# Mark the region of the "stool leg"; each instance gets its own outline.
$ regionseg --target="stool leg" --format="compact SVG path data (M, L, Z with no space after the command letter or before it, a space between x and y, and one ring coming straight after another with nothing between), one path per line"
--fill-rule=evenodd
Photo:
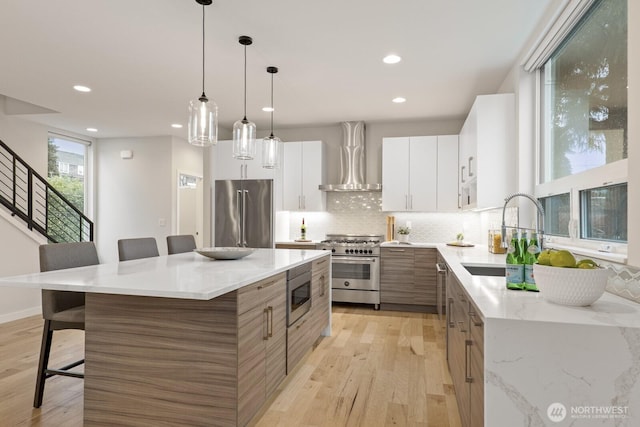
M52 336L53 332L50 328L51 324L51 320L45 320L44 324L41 348L36 382L36 386L33 406L36 408L40 407L42 403L47 370L52 340Z

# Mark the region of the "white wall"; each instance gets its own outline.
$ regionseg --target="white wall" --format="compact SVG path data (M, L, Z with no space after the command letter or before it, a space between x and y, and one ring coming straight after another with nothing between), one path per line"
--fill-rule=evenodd
M45 241L39 234L28 230L25 223L9 216L8 212L4 207L0 206L3 215L0 215L0 276L7 276L38 272L39 267L37 247ZM0 95L0 139L6 144L41 175L46 176L47 170L47 158L48 154L47 145L48 132L53 131L73 136L78 136L71 133L37 124L27 120L29 116L5 115L3 107L3 97ZM0 287L0 323L12 320L41 312L40 299L40 291L29 289Z
M166 236L171 233L175 207L175 194L172 166L173 138L168 135L158 137L100 139L96 144L96 157L97 161L96 174L97 195L96 218L97 227L96 242L102 262L118 262L117 240L123 238L146 237L156 237L160 254L166 254ZM120 154L121 150L133 150L133 159L122 159Z

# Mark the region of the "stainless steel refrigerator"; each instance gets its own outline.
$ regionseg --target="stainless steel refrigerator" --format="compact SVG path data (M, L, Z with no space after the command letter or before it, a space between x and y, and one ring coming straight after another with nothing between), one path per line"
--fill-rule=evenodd
M214 234L216 247L230 247L241 246L255 248L274 248L274 211L274 201L273 180L215 180L215 201Z

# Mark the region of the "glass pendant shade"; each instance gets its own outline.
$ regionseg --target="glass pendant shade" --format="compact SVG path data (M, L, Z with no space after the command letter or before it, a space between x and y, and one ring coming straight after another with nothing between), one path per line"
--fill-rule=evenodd
M213 0L196 0L196 3L202 5L202 94L198 98L190 100L188 110L189 115L188 122L188 142L193 145L203 147L215 145L217 142L218 109L216 104L205 95L205 7L211 4Z
M189 104L188 140L190 144L203 147L217 144L217 105L212 100L208 100L205 95L196 99L192 99Z
M268 169L275 169L279 168L279 151L281 142L280 138L276 137L271 134L270 136L263 139L262 152L262 167Z
M254 158L256 153L256 125L245 118L244 119L236 121L233 128L233 157L242 160L250 160Z

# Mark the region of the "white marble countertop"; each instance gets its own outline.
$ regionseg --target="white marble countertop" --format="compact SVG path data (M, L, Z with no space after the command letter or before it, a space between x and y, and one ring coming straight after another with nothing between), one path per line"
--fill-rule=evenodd
M0 287L21 287L82 292L208 300L284 271L295 266L329 255L327 251L311 250L267 249L256 249L255 252L244 258L236 260L214 260L195 253L187 253L70 269L0 278Z
M506 290L505 279L501 277L479 276L471 275L462 264L475 265L505 266L505 254L491 254L486 246L480 245L473 247L455 247L439 244L426 247L437 247L445 260L485 319L521 320L570 324L640 328L640 305L607 292L591 306L583 307L572 307L559 305L545 301L540 293ZM414 247L421 247L417 243Z

